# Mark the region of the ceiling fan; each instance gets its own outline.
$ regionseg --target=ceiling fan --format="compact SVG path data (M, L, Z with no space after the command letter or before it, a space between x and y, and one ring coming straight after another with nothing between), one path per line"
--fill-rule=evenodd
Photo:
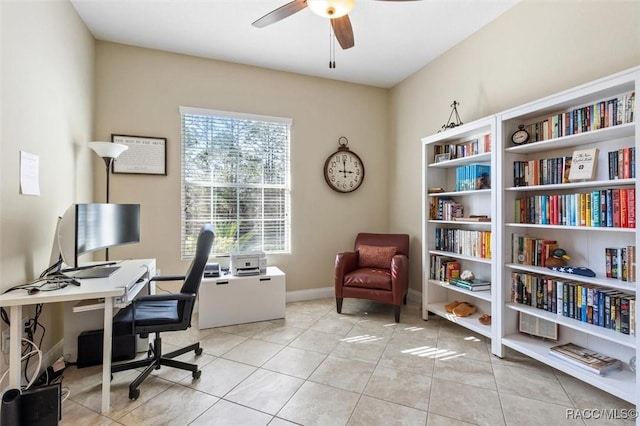
M354 46L354 38L353 31L348 14L354 7L355 0L294 0L268 13L251 24L255 27L262 28L288 17L308 7L316 14L322 17L329 18L335 35L342 49L348 49ZM413 0L378 0L381 1L415 1Z

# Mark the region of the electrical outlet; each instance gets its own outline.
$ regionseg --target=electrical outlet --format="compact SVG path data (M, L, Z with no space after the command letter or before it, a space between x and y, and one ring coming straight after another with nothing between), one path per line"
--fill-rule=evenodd
M10 344L10 328L8 327L2 332L1 349L3 353L7 353L9 352ZM25 329L29 323L29 318L25 317L22 321L22 337L25 337L26 335Z

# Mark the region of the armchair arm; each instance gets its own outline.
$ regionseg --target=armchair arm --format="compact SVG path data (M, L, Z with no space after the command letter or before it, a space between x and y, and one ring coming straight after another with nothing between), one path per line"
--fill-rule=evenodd
M342 288L344 280L344 276L348 273L353 271L357 269L358 261L358 254L355 252L343 252L336 255L335 268L334 283L335 287L336 297L342 297Z
M391 271L393 295L393 304L398 305L403 302L403 300L407 293L408 289L408 257L402 254L397 254L392 258Z

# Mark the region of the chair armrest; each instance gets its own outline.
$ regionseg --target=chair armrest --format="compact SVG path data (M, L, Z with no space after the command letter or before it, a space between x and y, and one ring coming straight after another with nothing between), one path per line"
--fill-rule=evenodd
M149 281L184 281L185 277L184 275L158 275L160 276L155 276L151 277Z
M133 301L134 304L143 302L162 301L170 301L175 300L177 301L190 300L196 297L196 294L186 293L165 293L161 294L147 295L137 297Z
M407 293L408 287L408 257L402 254L397 254L392 258L391 269L392 284L394 304L399 305Z
M358 261L358 254L355 252L343 252L336 255L335 268L334 282L336 294L336 297L342 297L342 289L344 280L344 276L348 273L353 271L357 269Z

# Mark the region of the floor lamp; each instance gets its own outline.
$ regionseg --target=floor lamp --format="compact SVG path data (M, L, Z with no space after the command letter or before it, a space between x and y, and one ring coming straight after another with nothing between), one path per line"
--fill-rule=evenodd
M97 155L101 157L104 160L106 168L106 203L109 203L110 181L111 167L115 159L128 149L127 145L109 142L103 142L97 141L95 142L89 142L89 147L95 151ZM105 249L105 260L109 261L109 256L108 249Z

